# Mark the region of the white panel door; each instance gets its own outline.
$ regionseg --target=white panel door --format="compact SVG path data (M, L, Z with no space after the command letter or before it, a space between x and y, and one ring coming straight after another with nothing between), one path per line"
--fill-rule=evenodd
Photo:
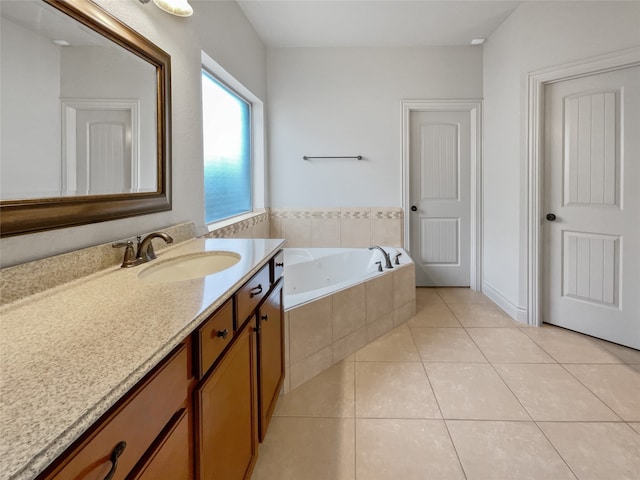
M131 142L132 136L131 113L127 110L110 110L79 110L76 115L77 163L77 191L87 194L125 193L132 191L133 183L132 147Z
M410 198L411 203L410 238L410 253L416 264L416 285L421 286L470 286L470 118L469 111L411 111L410 118Z
M544 238L543 321L636 348L640 348L640 66L627 68L549 84L545 88Z

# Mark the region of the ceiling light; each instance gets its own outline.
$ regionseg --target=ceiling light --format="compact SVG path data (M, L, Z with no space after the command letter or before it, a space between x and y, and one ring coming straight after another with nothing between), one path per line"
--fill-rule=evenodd
M485 41L487 39L483 38L474 38L476 39L472 39L470 43L472 45L482 45Z
M59 46L69 46L70 44L68 41L60 39L55 39L50 41L53 41L51 42Z
M153 0L154 4L164 11L177 16L186 17L193 15L193 8L189 4L187 0ZM150 0L138 0L142 3L145 4L150 2Z

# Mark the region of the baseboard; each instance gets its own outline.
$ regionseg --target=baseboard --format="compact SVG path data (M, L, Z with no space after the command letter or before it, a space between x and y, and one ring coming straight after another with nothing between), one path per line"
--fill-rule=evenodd
M508 300L494 288L483 280L482 285L482 293L490 299L508 315L515 320L521 323L527 324L528 320L527 309L515 305Z

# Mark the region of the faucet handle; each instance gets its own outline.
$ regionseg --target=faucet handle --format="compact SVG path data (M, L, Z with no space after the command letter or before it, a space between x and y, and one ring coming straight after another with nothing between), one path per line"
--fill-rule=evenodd
M400 265L399 258L402 254L403 253L399 252L395 255L395 265Z
M147 249L146 247L146 252L143 252L143 255L147 255L146 256L147 261L157 258L155 253L154 251L153 244L150 240Z
M122 263L121 268L126 268L135 266L139 264L133 245L133 241L130 240L126 242L117 242L112 244L112 248L125 248L124 258Z

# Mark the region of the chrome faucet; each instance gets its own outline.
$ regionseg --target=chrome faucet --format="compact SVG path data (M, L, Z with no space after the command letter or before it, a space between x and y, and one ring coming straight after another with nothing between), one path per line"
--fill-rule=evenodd
M121 242L112 244L112 247L116 248L125 247L125 253L123 262L120 268L127 268L136 266L147 262L156 258L156 257L151 240L154 238L161 238L167 243L173 243L173 238L169 235L163 232L155 232L148 234L143 240L141 236L137 236L137 252L134 253L133 241Z
M369 250L378 249L382 252L385 259L385 268L389 269L393 268L393 266L390 259L390 255L381 247L377 245L371 247L369 247Z

